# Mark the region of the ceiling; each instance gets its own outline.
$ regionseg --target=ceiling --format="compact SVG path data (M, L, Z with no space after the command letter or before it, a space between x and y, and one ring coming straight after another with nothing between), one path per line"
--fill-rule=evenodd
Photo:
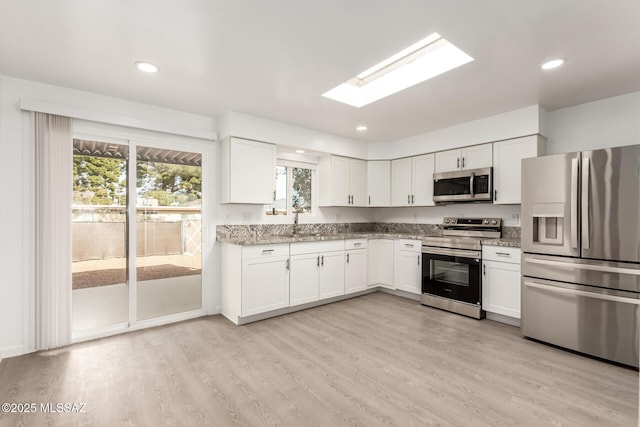
M365 141L390 141L536 104L551 110L640 90L640 2L636 0L539 0L535 1L479 0L348 0L272 0L0 0L0 74L48 83L214 117L231 110ZM321 97L323 93L435 31L476 59L466 65L359 109ZM568 59L564 67L546 72L540 70L540 63L558 56ZM160 66L160 72L154 75L143 74L132 65L142 59ZM367 123L369 131L359 134L354 127Z

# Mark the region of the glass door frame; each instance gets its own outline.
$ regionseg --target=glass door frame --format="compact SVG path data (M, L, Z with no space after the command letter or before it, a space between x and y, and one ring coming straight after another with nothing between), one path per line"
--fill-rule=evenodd
M165 134L150 137L134 135L145 132L133 130L130 138L122 138L123 129L119 129L113 138L108 126L106 131L76 131L74 126L73 138L77 138L116 143L129 146L129 158L127 168L127 277L129 301L129 321L94 328L87 330L72 332L72 343L85 341L117 334L204 316L212 313L212 293L211 284L216 282L213 276L214 265L211 261L215 239L209 236L210 224L212 230L216 230L214 226L215 186L215 142ZM137 161L137 146L150 147L171 150L198 153L202 155L201 258L201 308L144 320L138 320L137 306L138 294L136 262L137 229L136 225L137 209L136 203Z

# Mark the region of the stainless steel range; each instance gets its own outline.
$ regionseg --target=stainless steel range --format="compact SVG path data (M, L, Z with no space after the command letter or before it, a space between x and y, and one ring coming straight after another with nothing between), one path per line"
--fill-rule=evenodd
M500 238L502 222L501 218L454 218L449 217L443 219L443 230L441 236L422 238L422 289L421 304L453 312L477 319L486 317L481 305L482 298L481 241L494 238Z

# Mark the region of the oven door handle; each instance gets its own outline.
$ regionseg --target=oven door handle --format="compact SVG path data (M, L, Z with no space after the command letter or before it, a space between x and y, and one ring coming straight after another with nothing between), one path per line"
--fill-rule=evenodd
M432 247L426 247L428 248L423 247L422 250L423 255L426 254L430 254L450 256L458 257L463 258L470 258L477 259L481 258L481 251L467 251L451 249L436 248Z

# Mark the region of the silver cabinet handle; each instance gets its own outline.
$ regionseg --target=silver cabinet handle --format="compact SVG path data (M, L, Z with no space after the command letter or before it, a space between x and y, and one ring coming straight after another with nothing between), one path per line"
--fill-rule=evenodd
M483 264L483 276L486 276L486 264Z
M411 195L408 195L408 204L411 204Z
M274 249L265 249L261 251L263 252L261 253L266 254L274 252Z
M276 190L274 190L273 195L273 199L275 202L276 198Z
M369 194L368 200L368 204L371 205L371 197Z
M321 258L321 266L324 266L324 255L322 255Z
M465 166L465 159L466 158L462 157L462 168L466 167Z
M414 204L414 195L411 195L411 204Z
M511 257L511 254L509 253L500 252L496 252L494 253L498 256L509 257Z
M349 263L350 261L349 253L347 253L346 258L346 262Z
M418 266L420 265L420 261L422 256L421 254L418 254L417 264Z
M405 247L414 248L414 244L410 244L406 243L404 245Z
M286 270L290 270L290 259L287 259L286 262Z
M459 170L460 166L460 159L458 156L457 161L457 167Z
M590 191L589 193L590 186L589 182L590 176L590 158L583 158L582 165L582 218L581 222L582 226L582 248L587 250L590 249L590 232L589 215L590 203L589 199Z
M320 267L320 256L318 256L317 259L317 267Z
M494 189L494 201L497 201L497 190Z
M578 196L579 198L578 189L578 168L579 166L577 158L571 160L571 181L570 204L570 222L571 220L570 234L571 248L578 248Z
M360 246L363 244L359 242L355 243L354 242L354 246L358 247L356 246Z

